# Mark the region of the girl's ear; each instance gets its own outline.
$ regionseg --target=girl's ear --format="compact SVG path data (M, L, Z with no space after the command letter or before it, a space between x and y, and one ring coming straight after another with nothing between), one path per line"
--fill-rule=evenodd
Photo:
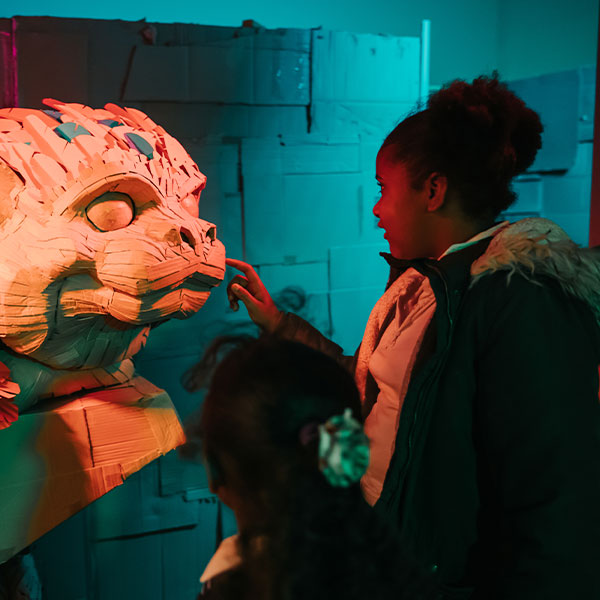
M428 194L427 203L427 208L428 212L435 212L444 206L448 186L447 177L439 173L435 172L430 174L425 183L424 187Z

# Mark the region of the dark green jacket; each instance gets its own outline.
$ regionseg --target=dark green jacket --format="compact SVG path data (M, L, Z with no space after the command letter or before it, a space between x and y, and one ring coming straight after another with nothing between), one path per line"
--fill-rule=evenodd
M526 227L504 240L485 240L437 261L423 260L404 263L391 258L392 280L410 265L429 277L436 299L436 313L427 332L403 404L394 455L376 508L398 527L407 550L438 576L449 598L471 598L477 600L600 600L600 415L598 369L600 362L600 331L597 319L600 306L600 267L592 252L579 250L571 241L536 238ZM291 314L282 321L279 332L339 356L340 349ZM377 386L373 380L367 383L366 411L377 398Z

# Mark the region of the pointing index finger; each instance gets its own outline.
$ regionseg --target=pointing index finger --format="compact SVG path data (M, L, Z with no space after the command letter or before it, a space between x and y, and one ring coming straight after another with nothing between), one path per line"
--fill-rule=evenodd
M226 258L226 264L244 273L249 279L251 278L255 279L258 277L253 267L247 263L236 259Z

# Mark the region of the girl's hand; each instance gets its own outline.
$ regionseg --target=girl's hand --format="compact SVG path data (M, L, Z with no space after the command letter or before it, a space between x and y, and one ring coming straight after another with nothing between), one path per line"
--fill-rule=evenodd
M232 310L237 311L239 307L239 299L243 302L252 321L268 332L273 332L277 326L282 316L255 270L252 266L242 261L226 258L226 264L240 271L245 275L235 275L227 286L227 296Z

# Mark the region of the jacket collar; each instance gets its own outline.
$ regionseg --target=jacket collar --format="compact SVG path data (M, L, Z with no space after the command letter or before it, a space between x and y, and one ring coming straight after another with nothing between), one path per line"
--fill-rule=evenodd
M387 253L383 252L379 253L388 263L390 267L390 274L386 289L405 271L409 268L413 268L431 279L434 274L441 276L451 290L465 287L470 281L470 272L471 264L479 257L484 254L493 238L487 237L468 246L445 255L438 260L429 258L423 258L407 260L398 259Z

